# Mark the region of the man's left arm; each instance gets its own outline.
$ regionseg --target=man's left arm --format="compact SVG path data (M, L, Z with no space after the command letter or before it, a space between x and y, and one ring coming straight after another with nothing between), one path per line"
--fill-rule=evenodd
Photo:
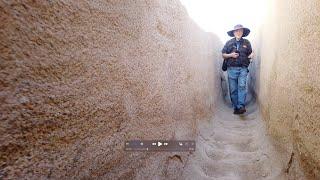
M248 54L249 54L248 58L251 59L254 57L254 53L251 46L251 44L248 40Z

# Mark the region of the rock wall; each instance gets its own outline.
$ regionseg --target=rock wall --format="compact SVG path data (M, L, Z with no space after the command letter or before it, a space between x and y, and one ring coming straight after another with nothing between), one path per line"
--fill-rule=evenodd
M261 32L260 49L259 53L261 61L259 65L259 85L257 89L260 104L263 116L267 123L269 132L274 138L276 143L283 153L283 162L287 165L285 171L289 173L291 179L320 179L320 108L320 73L319 68L320 56L317 54L320 49L320 13L320 1L316 0L303 1L293 0L278 1L274 0L269 2L269 10L268 17ZM304 170L299 172L300 167Z
M187 160L189 153L129 153L123 151L124 141L132 139L191 139L196 135L198 122L208 119L213 115L216 100L219 95L219 77L215 62L220 58L221 44L214 35L203 32L196 24L191 21L182 5L177 1L154 0L150 1L105 0L53 1L10 1L0 0L0 86L1 90L0 151L0 178L52 178L56 179L85 178L121 178L126 179L134 177L138 179L162 176L178 177L181 169Z

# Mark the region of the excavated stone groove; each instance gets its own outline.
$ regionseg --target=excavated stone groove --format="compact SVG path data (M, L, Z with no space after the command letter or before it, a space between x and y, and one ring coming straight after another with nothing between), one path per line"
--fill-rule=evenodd
M247 114L241 116L233 115L228 94L226 74L221 72L221 49L223 44L214 34L205 32L189 17L186 10L178 0L135 0L102 0L16 1L0 0L0 179L220 179L225 179L320 180L320 108L319 54L320 46L320 0L280 0L268 0L267 17L257 36L251 39L257 55L250 67L248 82ZM129 153L124 151L123 142L132 139L197 139L197 152L171 152Z

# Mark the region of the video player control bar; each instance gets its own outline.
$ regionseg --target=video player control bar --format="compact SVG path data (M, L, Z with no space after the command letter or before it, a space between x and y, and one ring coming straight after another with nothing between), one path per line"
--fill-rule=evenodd
M171 140L167 141L161 140L158 141L154 140L133 140L129 141L126 141L125 144L125 151L195 151L195 146L196 148L195 141L189 141L185 140L181 141Z

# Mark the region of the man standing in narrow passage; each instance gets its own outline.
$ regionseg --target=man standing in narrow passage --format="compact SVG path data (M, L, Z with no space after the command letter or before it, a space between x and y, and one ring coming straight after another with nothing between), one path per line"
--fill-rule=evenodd
M246 112L245 105L245 101L247 93L246 87L247 77L248 71L249 73L248 67L250 63L250 60L253 56L251 44L249 40L243 38L250 34L250 29L246 28L239 24L239 25L234 26L234 29L227 32L228 35L233 38L226 42L222 50L222 55L225 60L226 58L227 66L227 70L230 96L234 110L234 114L242 114Z

